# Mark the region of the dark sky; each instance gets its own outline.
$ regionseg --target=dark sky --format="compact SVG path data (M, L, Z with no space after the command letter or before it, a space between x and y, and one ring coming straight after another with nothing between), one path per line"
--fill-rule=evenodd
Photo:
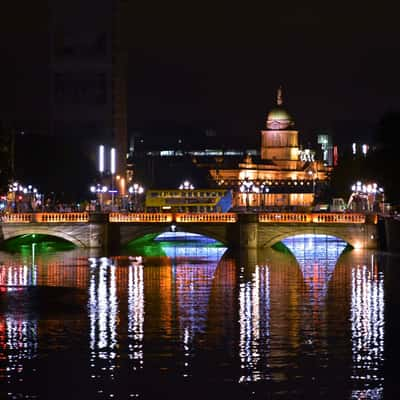
M277 86L283 85L285 102L301 131L308 133L314 128L335 127L339 121L351 121L348 126L376 123L385 110L400 110L400 26L397 8L388 3L344 2L270 2L264 1L260 7L245 1L237 4L214 2L209 6L204 2L186 2L175 6L170 2L143 2L131 1L125 16L129 22L125 32L129 51L128 86L129 94L129 128L168 124L217 128L217 132L246 135L252 135L261 128L267 111L273 104ZM48 14L46 1L24 1L13 5L9 3L0 15L1 37L0 113L17 110L27 118L45 118L46 108L48 56Z

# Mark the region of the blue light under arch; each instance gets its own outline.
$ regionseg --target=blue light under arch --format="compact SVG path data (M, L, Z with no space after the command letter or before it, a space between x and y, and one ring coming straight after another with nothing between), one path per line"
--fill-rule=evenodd
M304 235L298 235L284 239L282 243L289 249L296 259L302 272L305 283L307 284L314 297L321 299L326 297L328 283L331 278L338 260L340 256L347 246L346 242L333 236L316 234L306 234Z
M160 243L166 255L171 258L184 257L196 258L206 260L210 262L218 262L228 248L223 246L220 242L212 238L198 234L186 232L166 232L157 236L154 240Z

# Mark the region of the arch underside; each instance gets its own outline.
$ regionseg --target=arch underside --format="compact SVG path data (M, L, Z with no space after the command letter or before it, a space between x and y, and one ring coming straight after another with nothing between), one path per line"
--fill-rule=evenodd
M44 227L29 225L30 226L22 229L13 229L12 232L3 232L4 236L3 235L3 240L8 240L19 237L25 235L29 235L33 234L50 236L68 241L76 246L81 248L88 247L86 243L75 236L65 232L66 231L62 231L55 229L51 229Z
M149 225L141 226L140 229L131 230L122 235L121 236L121 243L123 246L128 244L128 243L147 235L155 234L161 234L167 232L171 232L171 225L165 226ZM211 228L211 229L204 226L196 226L176 225L176 232L182 232L202 235L211 239L213 239L223 244L228 246L225 231L221 230L217 232Z
M359 239L353 235L349 235L342 230L335 228L331 229L324 227L296 227L296 229L287 230L279 232L279 228L275 233L269 237L261 241L261 248L271 247L285 239L296 236L307 234L324 235L331 236L344 241L354 247Z

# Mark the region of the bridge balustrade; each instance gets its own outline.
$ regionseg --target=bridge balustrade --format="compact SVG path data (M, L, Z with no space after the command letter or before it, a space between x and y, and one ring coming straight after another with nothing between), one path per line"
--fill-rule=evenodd
M124 223L167 223L173 221L173 214L169 213L122 213L114 212L109 214L109 222Z
M350 224L348 223L362 224L366 222L366 217L364 214L352 213L347 214L345 213L321 213L316 214L312 214L312 222L317 223L343 223Z
M351 213L348 214L344 213L276 213L263 213L259 215L259 222L282 223L322 223L333 224L338 223L353 224L361 224L366 223L366 218L365 214Z
M33 222L44 223L85 223L89 222L89 214L86 212L67 212L65 213L38 213L34 214Z
M238 218L236 213L176 213L175 216L175 221L178 223L236 223Z
M114 212L109 214L108 218L109 222L120 223L168 223L172 222L183 223L234 223L238 221L238 215L235 213L178 213L174 214L170 213L122 213ZM308 223L334 224L338 223L351 224L363 224L369 222L377 224L377 215L372 215L368 216L368 222L365 214L357 213L260 213L257 220L261 223L297 223L301 224ZM89 222L89 213L85 212L68 212L66 213L16 213L3 215L1 222L6 223L85 223Z
M89 214L86 212L72 212L67 213L20 213L6 214L2 217L1 221L4 223L85 223L89 222Z
M6 223L28 223L32 222L33 218L33 214L31 213L15 213L11 214L6 214L2 216L1 222Z
M311 222L311 215L304 213L263 213L259 215L259 222L282 223L306 223Z

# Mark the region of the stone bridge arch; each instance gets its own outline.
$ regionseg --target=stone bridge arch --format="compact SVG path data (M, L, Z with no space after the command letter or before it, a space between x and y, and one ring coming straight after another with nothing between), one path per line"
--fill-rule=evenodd
M26 224L3 224L1 228L1 241L5 241L14 238L25 235L35 234L40 235L47 235L63 239L73 244L78 247L90 247L88 234L89 234L89 225L82 225L78 230L76 224L71 226L61 225Z
M120 226L120 244L123 246L134 240L138 239L149 234L161 234L165 232L171 232L171 225L175 225L175 230L178 232L184 232L202 235L216 240L228 246L229 242L227 236L227 228L225 224L216 225L208 224L183 224L175 223L173 224L156 224L136 225Z
M284 239L295 236L306 234L315 234L332 236L342 240L349 244L355 248L373 248L377 233L375 225L362 224L330 225L293 225L279 225L275 224L271 225L259 225L258 237L260 248L271 247Z

